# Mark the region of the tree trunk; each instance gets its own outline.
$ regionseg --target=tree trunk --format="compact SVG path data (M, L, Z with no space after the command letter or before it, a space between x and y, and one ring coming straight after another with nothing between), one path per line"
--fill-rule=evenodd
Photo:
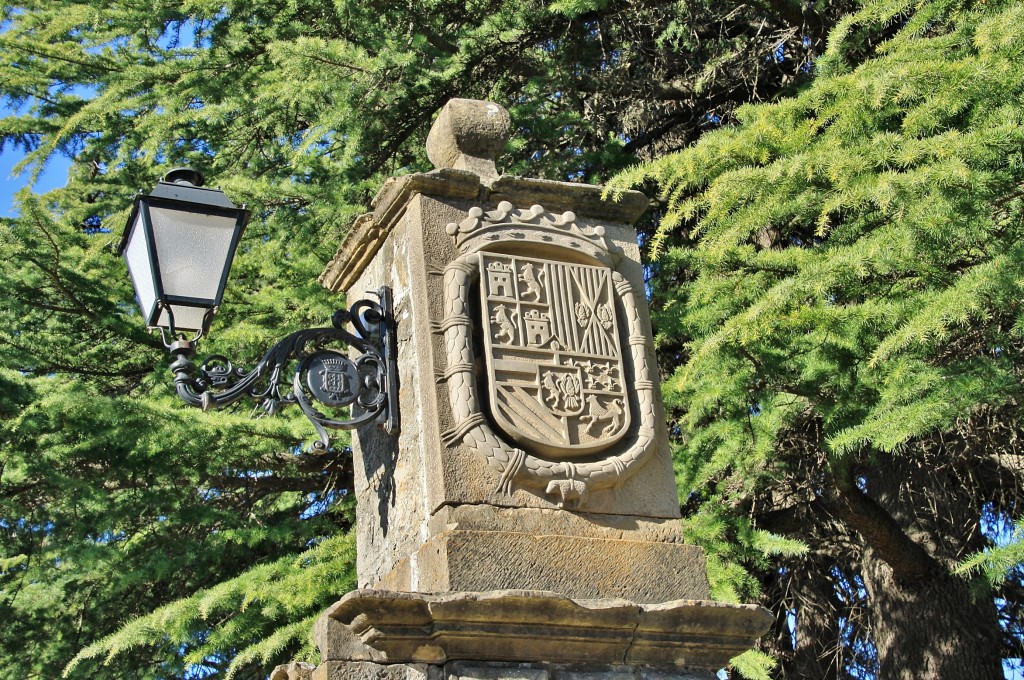
M855 470L844 465L836 466L834 496L824 501L831 511L864 540L860 568L869 606L871 631L878 657L878 680L999 680L1003 677L1001 633L991 593L974 595L970 581L951 574L952 567L966 555L984 547L986 541L978 528L979 509L962 484L955 469L941 456L894 456L876 453L867 465Z
M998 680L1003 678L999 632L995 607L990 597L973 598L966 580L940 572L928 578L906 581L895 578L891 567L869 547L863 556L862 575L871 605L874 635L880 666L878 680Z

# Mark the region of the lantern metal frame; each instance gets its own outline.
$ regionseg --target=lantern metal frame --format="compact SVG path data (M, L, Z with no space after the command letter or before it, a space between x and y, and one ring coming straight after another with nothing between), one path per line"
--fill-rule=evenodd
M212 300L164 293L163 280L159 267L159 256L154 246L149 249L150 263L153 270L157 301L151 317L146 323L151 327L158 327L155 322L160 318L161 308L166 309L170 315L170 305L193 307L214 310L207 316L206 325L221 303L236 249L248 218L249 211L243 210L245 217L239 216L239 209L220 209L207 205L182 202L150 195L137 197L133 217L138 211L142 213L142 226L147 232L147 246L154 244L155 236L149 209L154 207L159 208L178 208L188 206L205 215L229 217L236 217L237 221L230 243L228 260L221 274L216 293Z
M236 366L224 355L209 355L198 366L193 361L197 342L181 338L169 346L176 390L184 403L207 410L232 404L246 397L252 398L266 414L272 415L288 404L297 404L314 427L320 439L312 445L319 451L329 447L329 429L355 429L372 422L391 435L399 432L397 346L392 291L387 286L371 292L379 301L364 299L334 313L331 327L304 329L290 334L273 346L253 368L248 370ZM323 413L314 402L332 408L351 408L351 417L342 419ZM332 344L359 351L358 356L332 348ZM356 333L344 329L347 324L352 326Z
M251 214L244 204L240 207L235 206L222 191L203 187L203 176L197 171L187 168L177 168L167 173L150 194L139 193L136 197L117 252L128 260L126 251L137 220L141 215L140 227L152 278L155 301L151 310L141 309L148 327L159 328L164 336L165 345L169 345L164 328L168 329L173 339L178 332L172 310L173 305L206 310L199 329L188 328L196 331L195 339L202 337L208 330L209 324L221 304L227 281L237 247ZM151 212L152 208L161 208L184 214L234 218L232 234L218 284L213 298L200 298L169 294L165 290ZM140 287L130 266L129 274L137 292ZM168 321L167 326L157 323L165 313Z
M146 322L151 329L159 329L172 358L171 369L177 394L186 404L207 410L232 404L246 397L253 399L266 415L273 415L289 404L297 404L319 435L313 445L316 450L326 450L330 444L328 429L354 429L373 422L390 435L399 433L397 345L392 290L386 286L370 292L377 300L364 299L334 313L331 327L305 329L291 333L268 350L252 369L239 368L224 355L210 355L197 365L194 361L199 340L208 332L211 321L220 306L237 245L250 215L248 210L234 206L221 191L201 188L202 176L192 169L180 168L169 173L150 195L138 194L118 251L123 256L139 215L149 262L155 300ZM214 300L165 294L149 207L161 207L194 214L236 217L234 230ZM199 327L189 339L175 324L173 305L206 309ZM349 409L346 419L333 414L335 409ZM129 271L136 291L141 290L129 265ZM332 409L332 414L323 413L323 408Z

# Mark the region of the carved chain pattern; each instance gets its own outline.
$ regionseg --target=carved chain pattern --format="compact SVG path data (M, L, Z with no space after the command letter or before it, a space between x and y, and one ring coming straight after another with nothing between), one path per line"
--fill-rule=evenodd
M598 461L579 463L547 461L510 446L496 435L482 414L473 367L472 320L469 311L470 286L479 275L476 253L470 253L450 263L444 273L444 320L435 329L444 333L448 369L438 379L448 383L450 402L455 424L445 435L447 444L453 445L459 441L484 458L488 465L500 475L499 491L510 495L515 481L532 488L545 487L545 493L557 496L559 506L581 504L590 490L610 487L622 482L638 470L657 447L654 385L651 370L650 351L632 287L620 273L612 271L615 289L622 301L629 332L629 341L635 372L635 386L639 407L640 423L633 441L623 453Z

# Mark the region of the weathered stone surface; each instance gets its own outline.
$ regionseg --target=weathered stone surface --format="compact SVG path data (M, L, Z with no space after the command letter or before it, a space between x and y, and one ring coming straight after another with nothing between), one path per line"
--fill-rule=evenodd
M672 602L648 605L634 632L634 642L625 658L626 663L660 665L672 658L676 664L702 666L700 659L711 657L723 659L722 664L753 644L768 629L772 617L767 610L749 604L749 610L757 610L757 615L736 616L729 606L705 600L689 603L683 608ZM746 647L736 648L737 639L748 640ZM684 629L688 633L683 638L671 632Z
M477 198L483 188L477 175L469 171L449 169L444 169L426 173L419 173L389 179L375 197L372 203L374 211L360 216L356 219L335 255L320 277L321 284L332 291L341 292L350 289L353 283L373 260L393 228L402 220L408 201L414 196L421 193L457 201Z
M457 661L445 665L445 680L549 680L551 676L547 665L527 664L496 663L485 665L479 663Z
M570 210L580 216L590 216L613 222L632 224L649 208L649 201L645 195L637 191L626 191L613 197L606 197L604 187L532 178L504 176L491 184L487 198L493 205L505 200L520 206L540 204L553 211Z
M388 281L394 290L398 333L401 433L395 438L372 426L361 428L353 439L354 480L357 503L357 569L360 587L372 585L392 569L399 560L411 554L430 537L428 525L432 511L445 501L440 459L444 454L439 432L435 377L430 359L434 348L428 305L423 301L428 277L423 258L422 235L418 230L424 200L418 198L411 200L398 224L389 235L385 246L364 271L354 290L367 290ZM434 220L461 214L458 208L432 200L428 206Z
M472 171L487 183L499 177L494 161L503 151L508 141L511 124L507 110L492 102L467 99L452 99L443 108L431 128L427 138L426 147L428 157L437 168L451 168Z
M444 281L439 272L456 257L455 244L444 227L468 215L465 203L419 195L411 196L383 246L352 287L354 291L370 290L386 282L394 288L398 323L401 434L393 438L370 426L359 431L354 443L358 521L359 585L365 588L377 582L442 528L433 517L444 508L484 504L497 508L543 508L555 510L565 498L542 487L501 489L499 476L477 452L463 444L450 445L442 436L455 425L448 383L437 381L449 368L445 336L435 332L444 317ZM575 525L596 524L598 515L667 520L678 517L678 502L659 403L654 403L658 445L651 458L619 484L591 490L577 505ZM643 284L634 232L626 225L577 219L576 223L589 232L603 226L606 240L622 259L617 270L636 287ZM631 429L620 446L628 449L637 434ZM554 532L536 525L531 531ZM646 315L640 316L646 330ZM626 520L615 520L625 528Z
M313 638L320 652L321 658L325 660L372 661L382 662L386 661L386 655L382 652L366 645L353 631L350 626L337 625L328 616L321 616L314 625L313 632ZM271 680L300 680L297 678L276 678L272 677Z
M770 626L773 617L764 609L751 605L727 605L701 601L678 601L649 606L618 599L573 600L555 593L535 591L497 591L482 593L413 594L361 589L348 594L324 613L318 635L335 626L347 626L363 643L383 653L386 662L442 664L454 660L603 664L718 669L747 648Z
M699 548L681 544L534 533L454 530L434 536L413 555L399 563L376 587L386 590L431 592L539 589L554 591L571 598L622 598L641 603L655 603L684 599L702 600L709 598L709 587L705 576L703 554Z
M533 508L506 508L483 504L447 505L437 509L431 517L430 534L434 535L457 529L473 531L501 531L542 535L558 535L627 540L652 541L667 543L684 543L681 526L678 520L640 517L632 515L569 512L557 509Z
M365 662L327 661L319 668L313 680L716 680L713 672L696 669L659 669L648 667L633 667L616 664L600 666L592 664L569 664L454 661L441 666L418 664L385 664Z
M635 680L635 669L627 667L608 667L601 669L587 669L573 668L554 670L550 675L551 680L567 680L570 678L573 680Z
M714 672L698 669L655 669L647 667L616 665L604 667L558 666L552 668L550 674L550 680L714 680L716 676Z
M419 267L438 274L425 276L423 288L414 285L409 296L416 308L426 311L427 328L413 328L414 335L429 333L433 351L416 356L423 386L433 379L436 389L418 393L419 400L429 400L438 419L421 421L425 436L438 443L442 489L425 489L432 506L482 502L503 507L566 507L583 512L659 517L678 517L678 504L664 424L653 380L653 354L642 293L642 275L633 229L621 224L605 224L551 215L536 206L524 212L501 206L474 219L480 221L513 219L510 248L532 248L527 252L542 255L527 237L530 229L540 230L556 249L561 240L577 245L582 259L590 247L617 258L615 291L622 296L624 306L621 345L631 355L620 381L632 386L628 407L636 415L618 443L589 458L561 456L513 441L509 434L487 425L493 413L474 384L478 376L469 366L467 359L487 357L481 342L472 341L467 332L480 321L468 322L464 314L479 313L479 302L472 299L472 280L452 280L448 274L477 268L474 242L464 240L459 248L471 248L461 256L447 230L456 221L449 221L443 234L425 227L450 212L444 203L422 196L412 201L408 212L416 213L422 229L406 228L405 243L411 258L422 252L420 261L409 265L410 272ZM478 232L484 241L502 232L463 226L464 220L458 223L458 235L473 239ZM567 299L563 305L577 305L570 314L579 315L584 302ZM542 400L536 389L527 398L541 411ZM601 398L605 408L616 398L610 392ZM519 449L526 455L519 463L509 462ZM569 421L586 422L586 415L568 415ZM576 233L590 234L596 241L575 237ZM438 430L426 433L436 422ZM611 421L601 420L599 428Z
M486 663L458 661L445 664L446 680L714 680L714 673L697 669L691 671L683 669L658 669L620 665L577 665L525 663L516 664L496 662Z
M716 673L710 671L698 669L676 669L670 670L644 667L635 667L635 676L637 680L714 680L718 677ZM562 680L560 677L554 680ZM585 680L581 678L578 680Z
M443 680L444 672L441 667L422 664L383 664L361 661L341 661L329 660L319 665L313 674L311 680Z
M269 680L310 680L316 666L313 664L305 662L294 662L284 665L280 665L274 668L270 675Z
M487 206L507 201L520 206L542 205L556 212L571 210L578 216L609 223L632 224L649 207L648 199L638 191L626 191L612 199L604 198L604 188L600 186L516 177L501 177L489 187L481 183L479 176L470 171L446 168L424 173L418 173L389 179L372 201L373 211L357 218L331 261L321 276L320 283L337 293L349 290L400 220L409 201L418 194L455 203L466 202L466 210L474 205Z
M636 233L631 226L648 205L638 191L607 198L600 187L496 175L494 160L505 144L509 120L503 108L484 102L455 100L441 113L428 139L429 155L439 170L390 180L372 202L373 212L359 218L321 278L326 287L360 296L385 284L393 288L398 329L400 434L388 435L374 427L361 428L353 442L357 512L357 568L361 589L346 596L321 617L313 634L325 660L313 680L379 678L391 680L707 680L733 656L749 648L772 619L759 607L709 603L703 553L683 541L664 414L662 408Z

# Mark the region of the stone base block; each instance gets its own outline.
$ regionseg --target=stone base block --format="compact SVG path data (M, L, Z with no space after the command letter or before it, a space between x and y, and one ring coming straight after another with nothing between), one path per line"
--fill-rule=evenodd
M553 591L571 598L621 598L638 603L655 603L676 600L706 600L710 597L703 553L699 547L684 544L576 536L459 529L445 532L433 537L413 554L403 560L374 587L381 590L409 592L475 592L512 589Z
M716 676L711 672L699 670L673 669L669 670L644 667L633 667L621 665L605 665L583 664L572 665L556 664L531 664L455 662L444 665L444 680L713 680Z
M348 594L325 612L315 627L314 637L323 659L442 665L452 661L490 661L560 664L592 663L634 666L717 669L750 647L769 627L773 619L765 609L752 605L728 605L704 601L676 601L644 606L623 600L573 600L556 593L537 591L503 591L435 594L357 590Z
M423 664L380 664L372 662L358 661L325 661L313 672L312 680L444 680L445 676L443 668L436 666L430 666Z
M467 662L451 662L442 666L415 664L381 664L370 662L328 661L317 668L312 680L715 680L715 675L709 671L677 669L672 670L616 665L570 665L539 663Z

